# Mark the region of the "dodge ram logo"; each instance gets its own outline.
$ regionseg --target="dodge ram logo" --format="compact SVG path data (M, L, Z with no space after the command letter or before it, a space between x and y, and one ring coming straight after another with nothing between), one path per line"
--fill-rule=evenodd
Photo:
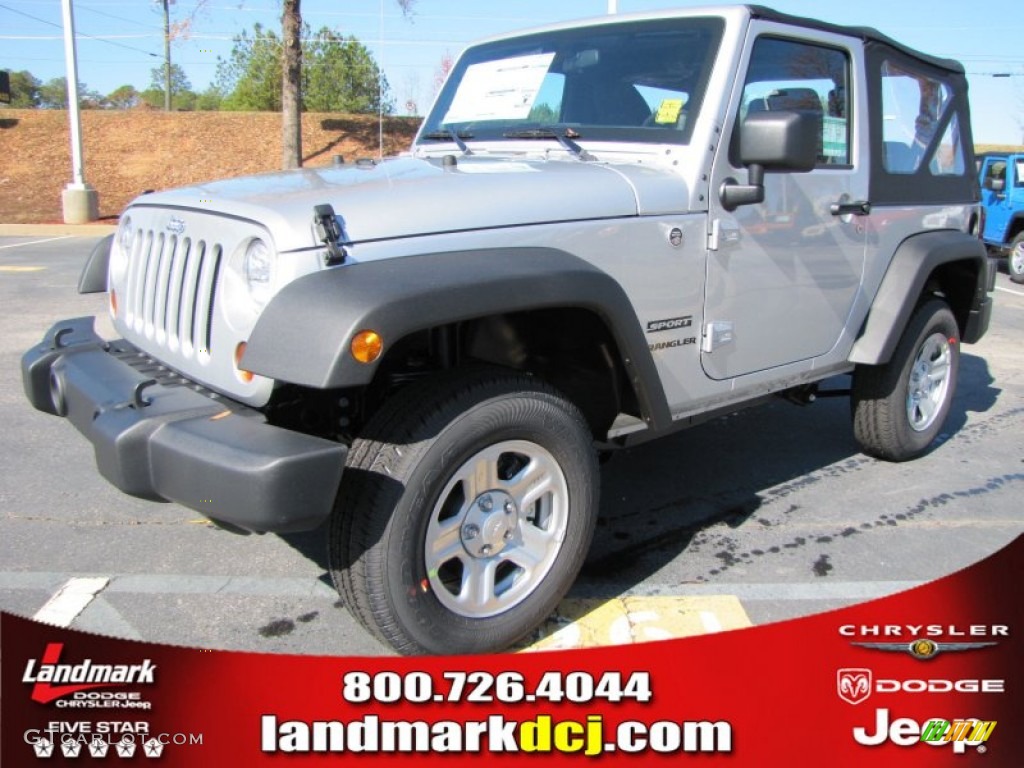
M872 691L872 670L864 668L845 668L837 670L837 692L840 698L851 704L859 704L868 698Z

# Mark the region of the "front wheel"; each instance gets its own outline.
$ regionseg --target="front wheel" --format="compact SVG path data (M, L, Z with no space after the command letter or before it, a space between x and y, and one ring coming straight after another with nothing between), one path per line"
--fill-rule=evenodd
M491 372L454 375L408 388L382 409L352 447L331 524L330 557L332 575L349 608L370 631L402 653L476 653L502 650L532 631L551 614L576 577L590 543L597 516L597 467L591 438L582 414L556 391L528 376Z
M944 301L933 299L921 305L912 316L889 363L878 366L859 366L854 374L852 398L854 434L866 454L890 461L910 460L924 453L938 435L948 414L955 391L959 362L959 331L955 318Z
M1016 235L1011 244L1007 263L1010 276L1013 281L1019 283L1024 283L1024 231Z

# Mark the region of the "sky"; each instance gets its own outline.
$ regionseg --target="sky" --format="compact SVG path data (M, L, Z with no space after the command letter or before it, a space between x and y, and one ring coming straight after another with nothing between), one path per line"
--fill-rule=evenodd
M399 113L425 113L434 95L434 76L444 55L454 56L475 39L542 24L603 15L614 5L620 13L709 4L684 0L489 0L417 0L411 17L403 17L396 0L302 0L303 19L314 29L325 26L360 39L373 53L385 72ZM961 60L969 75L974 142L988 144L1024 144L1024 46L1024 15L1019 0L990 0L980 7L963 0L862 0L856 3L821 0L761 0L777 10L843 24L872 26L907 45L929 53ZM150 83L150 70L162 64L162 11L154 0L74 0L80 82L104 95L127 83L144 90ZM173 43L171 60L183 67L195 91L202 91L213 81L218 56L227 58L233 37L256 22L280 32L279 0L209 0L195 17L190 38ZM65 75L60 0L0 0L0 69L27 70L43 81ZM198 0L176 0L171 12L174 19L188 18Z

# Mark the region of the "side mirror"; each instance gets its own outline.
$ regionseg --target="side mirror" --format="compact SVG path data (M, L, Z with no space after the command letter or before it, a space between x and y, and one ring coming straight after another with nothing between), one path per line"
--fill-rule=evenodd
M725 179L719 191L721 203L725 209L730 211L742 205L755 204L764 201L764 173L768 171L779 172L809 172L817 166L824 123L821 114L805 111L779 111L750 113L740 127L740 160L748 169L748 184L742 185L732 179Z
M999 178L986 178L983 184L984 188L992 191L998 194L1004 192L1005 188L1005 179Z

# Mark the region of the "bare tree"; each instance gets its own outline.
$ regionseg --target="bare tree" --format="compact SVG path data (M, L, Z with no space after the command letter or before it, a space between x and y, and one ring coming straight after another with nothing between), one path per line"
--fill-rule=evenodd
M282 167L287 169L300 167L302 162L301 102L301 76L302 56L300 0L283 0L282 25Z
M302 162L301 137L301 30L302 23L300 4L301 0L282 0L282 33L283 41L282 66L282 167L286 169L300 167ZM396 0L404 16L408 18L412 15L416 0Z
M433 91L435 97L440 90L454 65L454 59L450 51L446 50L442 56L435 70L433 80Z
M153 0L154 3L159 5L163 15L164 35L164 88L165 94L164 105L165 111L170 111L172 106L172 86L171 43L176 40L188 39L191 33L192 27L197 15L208 5L209 0L197 0L191 12L183 18L176 20L171 20L170 5L177 5L177 0Z

